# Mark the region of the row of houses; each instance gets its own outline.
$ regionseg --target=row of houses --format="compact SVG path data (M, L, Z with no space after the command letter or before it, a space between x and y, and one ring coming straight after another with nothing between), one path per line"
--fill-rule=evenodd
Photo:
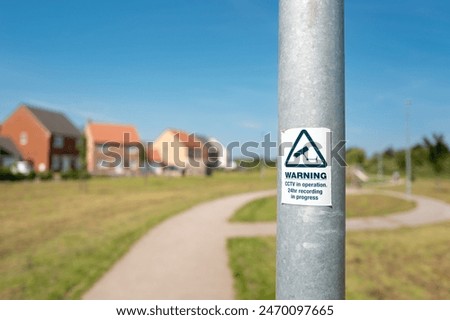
M154 141L150 142L142 141L134 125L88 122L82 132L62 113L22 104L0 125L0 167L10 167L19 161L25 161L30 163L35 172L62 172L81 169L85 166L89 173L95 175L137 175L145 172L152 171L156 174L160 174L164 171L173 171L181 174L192 175L209 174L213 168L233 168L232 164L223 145L215 139L188 133L184 131L175 129L167 129Z

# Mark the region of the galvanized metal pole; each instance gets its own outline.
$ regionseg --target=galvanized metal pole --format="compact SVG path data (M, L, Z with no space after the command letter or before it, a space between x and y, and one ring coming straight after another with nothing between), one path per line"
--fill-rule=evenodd
M313 127L331 128L333 145L345 140L344 89L344 0L279 0L279 132L292 128ZM282 204L280 200L281 184L280 168L283 164L278 161L278 216L277 239L277 299L345 299L345 168L333 160L331 169L332 177L332 206L305 206ZM345 159L345 147L338 153Z

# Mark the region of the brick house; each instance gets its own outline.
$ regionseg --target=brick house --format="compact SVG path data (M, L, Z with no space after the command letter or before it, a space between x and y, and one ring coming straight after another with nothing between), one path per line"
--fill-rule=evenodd
M136 175L140 173L141 167L144 167L144 148L140 141L138 133L135 127L131 125L114 124L104 123L95 123L89 122L86 126L85 130L86 142L86 159L88 172L94 175Z
M24 159L31 162L35 171L40 172L46 171L63 172L78 168L79 161L79 153L77 149L77 144L81 135L79 131L64 114L57 112L22 104L4 122L1 129L2 135L7 137L12 140Z
M183 175L203 175L211 173L211 168L213 167L211 159L213 159L216 154L212 154L209 145L208 139L195 134L189 134L185 131L174 129L166 129L153 143L153 149L159 153L162 162L166 168L177 168L182 171Z
M158 151L153 147L153 143L147 142L146 145L146 152L147 160L145 164L146 165L147 173L151 173L155 175L162 175L163 173L163 164L161 156Z

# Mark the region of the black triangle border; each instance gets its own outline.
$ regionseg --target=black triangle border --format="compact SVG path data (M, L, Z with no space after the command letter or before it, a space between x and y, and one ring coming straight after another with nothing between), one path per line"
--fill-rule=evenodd
M303 129L298 136L292 148L291 149L285 162L285 166L289 168L323 168L327 167L327 163L322 154L317 147L317 146L311 137L306 129ZM303 135L306 135L307 138L318 155L322 162L321 164L290 164L288 163L297 146L298 143Z

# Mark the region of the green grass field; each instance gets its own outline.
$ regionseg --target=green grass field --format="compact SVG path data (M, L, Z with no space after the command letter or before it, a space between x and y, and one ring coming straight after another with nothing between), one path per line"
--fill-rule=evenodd
M450 179L439 179L439 188L437 185L437 181L434 179L419 179L414 181L412 185L412 194L422 195L437 199L445 202L450 204ZM383 187L384 189L402 192L406 191L404 185L397 185L399 186Z
M77 181L0 183L0 299L77 299L129 249L131 245L156 224L198 203L215 198L236 193L275 188L275 170L267 170L262 180L258 172L219 173L210 178L202 177L170 178L165 177L109 179L105 178L93 179L85 183ZM416 229L406 229L399 232L357 233L349 235L348 272L355 268L348 276L348 298L385 298L383 290L389 290L397 297L449 297L449 284L445 277L443 282L440 275L450 273L449 267L448 244L449 225ZM273 298L275 261L275 243L272 238L258 239L232 239L229 244L233 270L242 283L236 285L242 298ZM255 208L234 219L248 221L269 221L275 218L275 200L268 198L258 204L252 204L264 215L252 213ZM432 180L414 184L414 192L433 193L427 190L435 185ZM400 294L388 286L392 278L394 284L402 283L407 290ZM421 285L408 285L408 281L421 279L415 269L426 275ZM450 202L449 194L439 193L437 197ZM355 204L367 208L367 203L361 198ZM380 278L379 273L373 270L386 270L386 278ZM406 252L410 257L407 261L417 260L417 264L404 261ZM442 188L450 188L448 181L441 181ZM429 294L429 284L433 281L434 294ZM255 270L251 267L253 259L260 269ZM417 234L421 237L422 241L416 241ZM403 271L396 273L394 267Z
M361 194L359 195L348 195L346 199L346 214L347 218L359 217L380 216L410 210L416 207L415 201L408 201L391 196L376 194Z
M450 238L450 223L389 231L352 232L347 235L346 273L347 299L450 299L450 252L449 248ZM238 299L275 299L275 260L276 246L274 236L264 238L238 238L228 240L228 247L231 266L235 281L235 287ZM351 217L380 215L410 209L415 205L410 202L383 195L348 195L347 200L347 216ZM232 221L274 221L276 217L276 197L270 197L252 202L239 209ZM434 180L425 180L414 183L415 193L434 197L449 202L449 193L435 191ZM450 182L441 180L441 190L450 189ZM404 185L388 189L403 191Z
M277 196L270 196L253 201L246 204L239 209L235 213L230 220L232 222L249 222L276 221L277 205Z
M260 179L259 172L218 173L211 177L168 178L164 177L111 179L107 178L92 179L84 185L77 181L0 183L0 299L77 299L118 259L123 255L134 242L155 225L179 212L203 201L231 194L266 189L275 188L275 170L266 170L265 179Z
M362 194L358 195L347 195L346 202L346 213L348 218L356 217L377 216L409 210L415 207L415 203L412 201L408 201L389 196L377 194ZM277 201L276 196L274 196L256 200L245 205L236 212L231 219L232 222L249 222L272 221L276 221Z
M346 299L450 299L450 251L448 250L450 241L450 223L440 225L390 231L364 232L350 233L347 237L346 278ZM229 239L228 244L230 263L235 281L235 288L238 299L275 299L275 256L276 248L274 236L265 238L243 238Z
M230 266L233 274L236 299L253 300L271 300L275 299L275 281L276 259L276 242L274 237L256 237L254 238L235 238L229 239L227 244L229 255Z

